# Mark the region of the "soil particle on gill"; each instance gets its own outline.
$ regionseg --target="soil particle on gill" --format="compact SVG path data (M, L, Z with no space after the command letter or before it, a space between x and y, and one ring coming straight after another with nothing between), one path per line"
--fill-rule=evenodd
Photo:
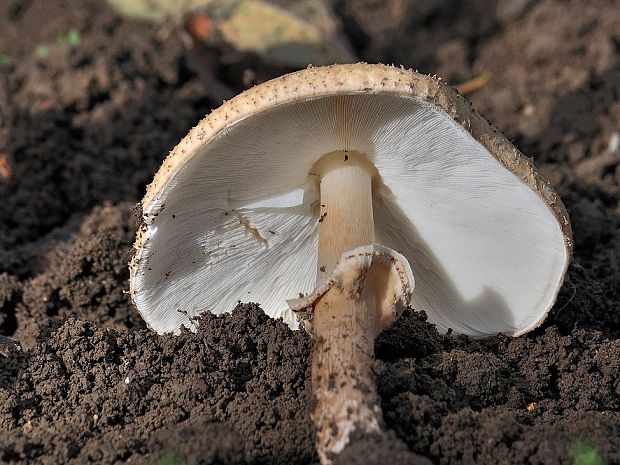
M72 318L42 336L36 346L26 355L27 361L15 369L19 372L12 388L0 388L0 424L4 430L0 461L20 463L34 459L39 463L113 463L130 459L139 463L155 463L163 455L178 456L191 461L202 455L201 463L239 463L242 457L248 464L309 463L313 461L313 429L305 412L310 397L306 387L308 375L309 338L302 332L293 333L281 322L270 319L255 305L239 305L230 315L219 317L208 315L200 319L198 334L183 331L180 336L159 336L147 330L128 331L121 333ZM171 430L184 431L183 440L173 441Z

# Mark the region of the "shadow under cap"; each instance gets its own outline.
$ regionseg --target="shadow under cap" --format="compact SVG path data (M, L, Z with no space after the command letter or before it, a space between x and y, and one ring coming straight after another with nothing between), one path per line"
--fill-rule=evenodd
M408 257L416 280L416 287L430 280L437 293L441 293L443 300L447 302L446 306L455 312L449 316L462 327L456 330L457 333L466 333L475 337L483 337L502 333L513 336L521 333L522 329L516 328L516 322L507 302L498 291L488 286L483 286L483 291L474 298L466 299L453 283L445 268L440 262L428 244L418 232L416 228L398 206L393 202L389 202L390 218L392 222L396 217L399 224L399 230L403 231L405 236L414 239L408 247L400 247L396 250ZM488 320L493 322L494 328L486 332L481 332L479 328L475 328L458 316L462 314L475 315L480 313L481 309L493 309L493 313ZM446 332L450 329L454 329L455 325L437 321L437 312L430 308L416 308L416 288L413 292L412 305L413 309L424 310L439 330ZM376 221L375 228L378 242L388 245L394 245L391 240L386 240L390 234L380 228L382 217L381 208L375 208ZM383 196L382 203L385 203L389 188L382 186ZM441 318L444 322L448 318ZM467 332L461 329L468 328ZM544 312L545 316L549 309Z

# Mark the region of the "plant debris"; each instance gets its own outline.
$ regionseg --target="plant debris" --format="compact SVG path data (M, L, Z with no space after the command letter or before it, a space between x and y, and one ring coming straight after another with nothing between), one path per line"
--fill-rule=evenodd
M1 177L4 181L8 181L11 178L12 172L10 165L7 158L6 154L0 153L0 179Z
M456 85L457 90L463 95L467 95L477 91L481 89L486 86L489 82L491 78L490 73L483 73L469 80Z

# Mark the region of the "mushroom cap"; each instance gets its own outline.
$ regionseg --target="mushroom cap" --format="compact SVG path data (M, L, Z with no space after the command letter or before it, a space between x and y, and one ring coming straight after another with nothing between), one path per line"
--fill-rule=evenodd
M192 317L207 310L217 314L229 311L240 301L259 301L266 313L296 327L297 321L285 301L315 289L319 222L319 180L311 168L325 154L336 151L356 151L366 155L379 174L372 182L376 241L399 252L409 260L417 283L411 301L415 310L424 310L437 328L479 337L499 333L518 335L539 326L554 303L571 257L572 239L569 219L561 200L534 165L472 109L469 103L441 80L401 68L383 65L351 64L306 69L261 84L228 101L202 120L169 154L149 186L142 202L143 223L138 232L129 276L132 300L150 327L160 333L176 332L183 326L194 328Z

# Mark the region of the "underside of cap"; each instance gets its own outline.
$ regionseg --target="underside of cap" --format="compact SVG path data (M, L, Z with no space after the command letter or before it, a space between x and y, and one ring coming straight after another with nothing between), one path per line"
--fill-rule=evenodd
M552 305L564 276L572 248L570 224L561 201L532 164L502 136L494 131L455 91L433 78L390 66L358 64L309 69L279 78L246 91L210 114L173 150L158 172L143 201L143 225L138 234L130 281L132 299L150 327L161 333L178 331L181 325L192 327L191 317L203 311L218 313L231 310L237 301L258 301L270 316L281 317L293 327L297 323L285 301L315 289L318 232L318 180L310 170L322 155L339 150L353 150L366 154L380 175L372 194L377 240L403 254L412 264L417 285L412 298L413 307L426 312L439 329L480 336L501 332L516 335L538 326Z

